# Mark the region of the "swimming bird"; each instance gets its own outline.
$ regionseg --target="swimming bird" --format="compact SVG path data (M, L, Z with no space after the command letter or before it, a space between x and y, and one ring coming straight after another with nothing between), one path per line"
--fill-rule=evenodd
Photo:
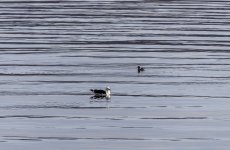
M144 68L139 66L137 67L138 73L145 71L144 70Z
M95 96L100 97L110 97L111 91L112 90L108 87L106 87L105 90L99 89L91 89L89 90L93 92Z

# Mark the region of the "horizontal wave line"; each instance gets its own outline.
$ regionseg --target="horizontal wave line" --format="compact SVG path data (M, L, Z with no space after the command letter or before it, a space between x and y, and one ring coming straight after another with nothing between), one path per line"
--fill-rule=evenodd
M36 119L43 119L50 118L50 119L54 118L58 118L73 119L98 119L102 120L100 119L118 120L124 120L121 118L96 118L76 116L51 116L53 115L49 116L45 115L46 116L38 115L7 115L5 116L0 116L0 118L4 119L5 118L19 118ZM136 119L151 120L185 120L202 119L208 119L208 117L141 117Z
M133 94L121 93L117 93L113 92L111 96L113 97L115 96L119 96L136 97L145 97L168 98L208 98L225 99L230 99L230 96L218 96L212 95L214 96L206 95L182 95L184 94L179 95L161 94ZM57 92L59 91L55 92L17 92L5 91L1 91L0 94L2 96L8 96L10 95L15 96L13 95L22 96L29 96L44 95L48 95L46 96L53 95L66 95L85 96L89 96L89 100L91 95L92 97L93 95L89 92Z
M148 63L122 63L116 62L118 63L104 63L92 64L88 63L82 64L61 64L57 63L53 64L43 64L45 63L37 64L23 64L25 63L20 64L16 64L14 63L10 64L4 63L0 63L0 66L7 66L12 67L16 66L29 67L107 67L112 66L116 67L117 66L122 67L126 66L126 67L130 66L134 66L136 67L139 65L149 66L146 68L157 67L173 67L196 66L230 66L230 63L225 63L227 62L221 63L152 63L154 64Z
M108 107L99 106L95 107L97 106L92 107L82 106L78 106L62 105L18 105L14 106L0 106L1 109L107 109ZM113 109L122 109L120 108L125 109L145 109L149 107L137 107L139 106L135 107L128 106L122 107L117 107L111 106L108 108ZM103 101L103 99L101 100L91 101L89 101L93 103L94 102L112 102L108 100ZM165 107L167 106L154 106L157 107L161 107L159 108ZM80 118L78 117L70 117L73 118ZM13 116L8 116L11 117ZM0 117L1 119L1 115ZM59 115L58 117L60 117Z
M0 76L42 76L76 76L74 77L80 76L99 77L112 77L110 76L117 77L133 77L131 78L139 77L141 76L137 74L130 74L112 73L70 73L0 73ZM193 78L198 79L196 78L209 79L230 79L230 76L200 76L196 75L192 76L193 75L188 76L178 75L146 75L144 74L140 77L149 78ZM129 83L144 84L158 84L163 83L161 84L174 83L184 83L190 84L188 83L195 84L198 82L146 82L128 81L123 81L126 83L131 82ZM215 82L217 81L207 82L203 81L198 83L203 84L220 84L224 82ZM175 67L155 67L157 68L167 69L172 69ZM73 83L88 82L95 82L93 81L73 81ZM180 68L193 69L195 68L179 67ZM30 82L41 82L39 81L27 81ZM116 81L112 82L110 80L110 84L111 83L117 82ZM3 82L6 84L9 82ZM51 82L56 82L54 81L48 81ZM97 82L102 82L100 81L94 81ZM117 81L119 83L122 81ZM205 70L209 70L207 69L202 69ZM47 82L45 81L40 81L43 82ZM69 81L70 83L72 82L70 81Z
M230 57L209 57L211 56L207 57L167 57L151 56L128 56L112 55L103 55L105 56L99 55L101 56L97 55L89 55L91 56L83 55L63 55L59 57L69 57L84 58L84 57L89 58L120 58L118 59L122 58L126 59L127 58L148 58L163 59L169 59L184 60L198 60L207 59L205 60L214 59L230 59ZM139 52L142 53L143 55L143 52ZM133 52L136 53L138 52Z
M158 117L154 118L153 116L153 118L149 117L144 117L139 119L146 119L161 120L194 120L192 119L196 120L195 119L201 120L199 119L209 119L206 117Z
M195 98L221 98L225 99L230 98L230 96L218 96L202 95L182 95L184 94L178 95L173 95L167 94L169 95L164 94L158 95L160 94L129 94L117 93L113 93L112 96L126 96L131 97L129 96L134 97L160 97L158 98L167 97L180 98L180 97L184 98L182 97Z
M146 140L150 140L152 139L142 138L137 138L133 137L133 138L115 137L47 137L49 136L45 137L36 137L20 136L4 136L3 137L8 139L6 140L37 140L35 141L40 140L60 140L58 141L63 140L111 140L115 141L113 140L129 141L135 141Z
M220 41L210 40L212 41L206 40L204 42L206 43L200 43L203 41L192 40L182 40L184 41L178 40L140 40L136 40L118 41L63 41L57 41L53 40L53 41L15 41L3 41L2 40L1 45L8 44L22 44L37 45L35 44L42 45L40 44L44 45L48 44L51 45L55 44L70 45L74 45L72 44L79 45L92 45L96 44L101 45L107 45L112 44L116 45L118 44L123 45L128 44L143 45L141 44L148 45L190 45L209 46L230 46L229 41ZM187 43L190 42L192 43Z
M143 84L150 85L148 84L163 85L189 85L198 84L196 85L203 84L208 84L206 85L213 84L228 84L229 82L224 81L220 82L214 81L210 82L212 81L193 82L148 82L132 81L108 81L102 80L104 81L97 81L99 80L95 81L61 81L55 80L57 81L28 81L31 83L37 83L54 84L68 84L85 83L101 83L110 84L108 83L115 84Z
M7 115L3 116L0 116L0 118L29 118L34 119L49 118L62 118L65 116L47 116L33 115Z

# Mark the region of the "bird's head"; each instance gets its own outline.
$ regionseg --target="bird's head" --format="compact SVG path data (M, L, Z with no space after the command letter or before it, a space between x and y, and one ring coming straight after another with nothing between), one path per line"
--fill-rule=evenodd
M108 91L109 90L111 90L110 87L106 86L108 87L104 88Z

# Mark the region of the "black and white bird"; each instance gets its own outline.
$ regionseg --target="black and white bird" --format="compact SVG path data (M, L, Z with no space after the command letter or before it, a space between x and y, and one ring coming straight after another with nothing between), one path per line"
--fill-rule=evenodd
M143 72L145 69L142 67L138 66L137 69L138 73Z
M108 87L106 87L105 90L99 89L91 89L89 90L93 92L95 96L100 97L110 97L111 93L111 89Z

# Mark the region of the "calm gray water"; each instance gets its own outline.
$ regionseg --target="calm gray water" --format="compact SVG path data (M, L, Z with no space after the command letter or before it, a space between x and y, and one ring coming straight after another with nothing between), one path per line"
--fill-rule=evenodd
M8 150L34 149L59 150L67 149L72 150L80 149L85 150L116 150L120 149L133 150L217 150L229 150L230 144L230 28L230 0L224 0L130 0L125 1L115 0L91 0L87 1L73 0L0 0L0 143L1 149ZM92 95L88 89L95 88L104 88L109 85L112 90L112 96L111 100L101 99L89 99ZM138 75L136 65L144 66L146 70Z

